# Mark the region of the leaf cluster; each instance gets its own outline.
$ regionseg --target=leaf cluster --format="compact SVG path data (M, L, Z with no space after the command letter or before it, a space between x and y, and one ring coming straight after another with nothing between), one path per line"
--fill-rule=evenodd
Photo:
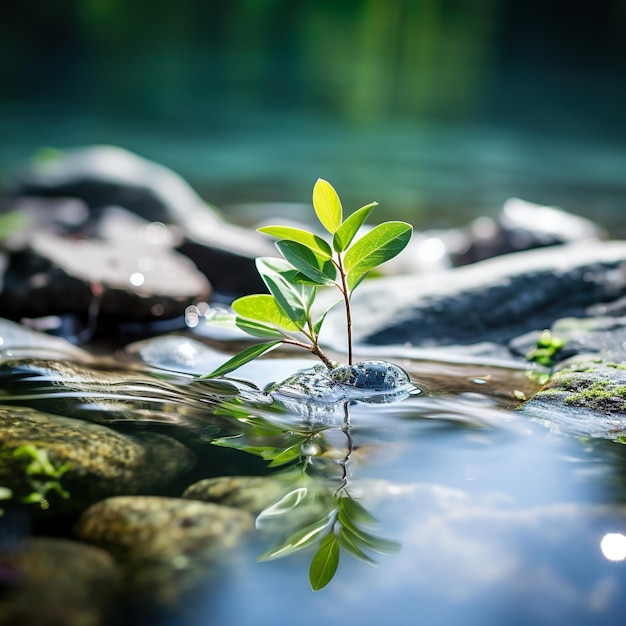
M14 448L13 457L29 460L24 470L32 491L20 500L25 503L37 503L43 508L48 508L47 497L48 493L53 492L66 500L71 496L62 486L60 481L62 477L71 467L67 462L57 467L49 459L47 450L27 444Z
M229 373L248 362L274 349L281 344L291 344L308 350L319 357L330 369L333 365L320 348L319 335L327 313L343 299L346 310L349 364L352 355L350 298L353 291L371 270L399 254L409 242L413 228L405 222L392 221L379 224L355 241L356 236L377 203L373 202L362 207L344 219L341 201L334 188L326 180L318 179L313 190L313 206L319 222L331 237L327 239L306 230L287 226L273 225L260 228L259 232L276 238L276 246L282 258L261 257L256 260L256 265L269 293L243 296L232 303L233 314L219 313L207 319L208 324L231 329L239 329L254 337L269 340L244 350L204 377L216 377ZM318 288L328 286L337 288L342 297L317 318L313 318L312 309Z
M259 557L261 561L282 558L309 547L318 544L309 566L309 580L313 591L320 590L332 580L338 568L342 549L348 553L372 565L377 564L369 553L374 552L385 554L397 552L400 548L400 543L378 537L367 528L377 525L377 520L355 499L343 488L329 499L328 508L315 520L289 534L281 543ZM298 489L281 498L280 503L288 499L292 501L289 507L283 506L281 510L282 515L289 513L302 501L302 493L297 493L299 500L294 498ZM271 506L275 509L278 503Z

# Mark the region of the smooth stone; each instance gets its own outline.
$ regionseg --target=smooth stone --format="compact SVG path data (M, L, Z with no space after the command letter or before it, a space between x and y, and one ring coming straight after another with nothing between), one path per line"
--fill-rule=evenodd
M36 155L29 161L16 166L8 175L5 188L9 197L18 198L28 197L65 198L80 199L93 214L108 206L121 206L152 222L177 223L186 212L200 208L217 219L215 214L183 178L167 167L148 160L120 147L109 145L94 145L74 149L60 150L44 155Z
M119 598L122 590L121 572L110 555L104 550L79 542L62 539L35 537L7 552L0 555L0 566L13 571L13 581L4 585L0 597L0 626L105 626L118 623L118 619L122 617L119 607Z
M535 204L518 198L509 198L504 204L502 210L493 218L483 216L476 219L466 227L457 232L462 236L456 238L454 246L449 246L451 262L454 266L464 265L508 253L580 241L600 240L605 238L605 231L588 219L568 212L560 208Z
M0 362L6 358L15 358L17 354L22 357L37 358L53 358L59 360L69 358L87 360L91 358L88 352L77 347L65 339L34 330L16 322L0 318Z
M273 477L259 476L220 476L201 480L189 486L181 497L190 499L199 500L242 509L256 515L281 496L285 491L285 482Z
M245 511L208 502L185 499L151 496L121 496L104 500L92 506L82 514L76 527L76 533L81 539L95 544L111 553L124 570L126 583L136 600L164 606L180 605L188 595L204 585L217 573L216 568L227 551L235 548L254 527L252 515Z
M330 378L343 386L361 390L367 392L395 393L412 385L407 373L397 365L384 361L364 361L351 365L339 366L331 371Z
M20 446L32 446L46 451L55 469L67 463L68 469L59 479L60 484L69 494L69 499L63 499L52 492L47 495L51 506L44 513L51 514L67 511L78 511L105 497L119 494L150 493L162 490L175 479L192 468L196 459L189 449L174 439L157 433L143 433L140 438L118 432L101 425L45 413L29 407L0 406L0 484L11 489L16 498L27 495L33 490L24 469L30 460L14 456L13 451ZM37 479L46 480L46 476L32 476Z

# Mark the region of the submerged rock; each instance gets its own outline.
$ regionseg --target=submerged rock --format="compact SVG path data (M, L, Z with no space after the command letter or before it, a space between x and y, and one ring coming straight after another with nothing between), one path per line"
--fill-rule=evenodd
M207 582L224 551L235 547L240 543L244 535L253 529L253 517L245 511L212 503L176 498L131 496L112 498L99 502L83 513L76 528L78 536L109 551L123 568L126 582L132 595L139 601L146 600L162 605L176 605L188 594Z
M32 538L25 544L0 557L0 567L11 568L14 573L13 584L4 585L0 597L0 626L104 626L117 623L122 616L118 606L121 593L121 572L109 554L103 550L76 541L48 538Z
M259 513L283 494L285 490L285 483L276 477L263 476L221 476L201 480L189 486L184 492L182 497L185 498L204 501L242 509L253 514Z
M49 495L51 513L70 510L77 511L104 497L126 493L150 493L163 489L176 478L193 467L195 460L193 453L180 443L166 436L155 433L143 433L140 439L113 430L101 425L44 413L28 407L0 406L0 484L11 489L16 498L28 496L33 490L32 479L42 482L57 480L68 495L65 499L53 491ZM38 451L44 451L53 468L67 468L58 478L42 473L29 474L26 470L31 460L28 454L19 454L15 451L25 447Z

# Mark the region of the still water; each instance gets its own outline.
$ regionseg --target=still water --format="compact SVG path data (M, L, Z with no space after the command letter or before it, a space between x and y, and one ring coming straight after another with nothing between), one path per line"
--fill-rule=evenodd
M177 340L186 361L175 358L172 339L156 340L127 349L127 357L141 357L154 381L118 380L110 386L100 373L90 378L87 369L68 370L57 362L25 361L3 374L4 402L34 406L62 414L107 424L136 434L160 430L192 447L199 459L195 479L213 476L258 474L287 480L289 496L280 498L257 516L257 530L198 583L197 592L174 611L151 613L148 622L171 626L299 624L456 624L460 625L543 624L622 624L626 601L626 524L625 487L626 447L612 440L575 436L559 428L556 420L535 421L515 410L514 389L529 395L535 387L522 368L400 359L416 387L399 399L314 405L279 396L273 403L247 383L262 387L312 364L308 360L289 358L263 359L242 368L238 374L245 381L236 400L228 397L217 405L209 390L187 375L209 370L221 356L186 340ZM309 583L309 569L317 541L282 558L259 561L259 556L281 547L284 537L327 515L338 494L355 499L367 513L355 516L357 530L364 527L375 542L362 550L378 564L374 565L357 558L342 544L337 571L325 587L314 593ZM259 457L269 450L272 455L287 453L288 464L273 468ZM334 524L336 532L350 524L340 517Z
M351 430L355 451L364 450L363 457L350 463L348 488L360 497L360 502L380 521L379 534L402 543L399 553L377 556L376 568L342 553L337 574L325 589L312 593L306 577L311 553L297 554L282 560L257 563L254 558L266 549L258 541L239 557L210 595L206 607L198 607L198 625L211 615L221 624L267 624L294 620L301 624L381 623L402 624L554 624L621 623L626 603L622 592L626 579L626 521L620 476L624 457L622 446L604 441L586 441L551 432L549 425L536 423L499 405L481 392L452 396L424 394L389 405L351 405Z

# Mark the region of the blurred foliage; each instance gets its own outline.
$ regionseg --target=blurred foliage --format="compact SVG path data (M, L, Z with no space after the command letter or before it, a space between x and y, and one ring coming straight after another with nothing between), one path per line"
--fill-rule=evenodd
M162 0L127 2L120 0L49 0L33 9L26 3L13 3L6 8L0 26L0 52L11 61L0 68L0 81L7 97L72 93L96 103L159 112L174 110L179 104L209 98L221 84L238 87L251 96L250 108L266 97L274 103L318 105L361 122L385 115L464 115L489 94L490 75L525 55L545 65L601 59L624 66L623 34L626 17L623 1L603 0L593 4L507 0L358 0L305 2L294 0L187 0L173 4Z

